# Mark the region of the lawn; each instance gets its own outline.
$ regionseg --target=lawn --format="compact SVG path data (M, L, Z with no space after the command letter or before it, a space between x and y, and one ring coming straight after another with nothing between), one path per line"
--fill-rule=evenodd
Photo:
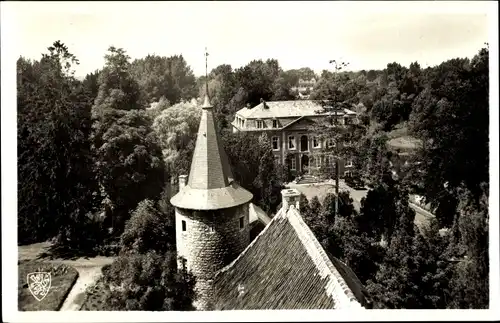
M68 294L78 278L78 273L74 268L64 265L38 261L20 261L18 264L18 307L19 311L58 311L61 307ZM34 272L50 272L51 276L51 282L50 289L45 297L40 302L32 295L28 287L27 275Z

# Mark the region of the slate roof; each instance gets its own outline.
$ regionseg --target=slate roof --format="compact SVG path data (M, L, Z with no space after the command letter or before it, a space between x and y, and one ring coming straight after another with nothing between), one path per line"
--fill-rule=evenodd
M362 309L371 303L364 287L356 276L348 267L337 259L328 256L301 217L298 211L292 205L288 211L280 210L266 227L240 255L237 259L217 273L214 279L214 298L215 310L290 309Z
M194 150L188 182L176 195L171 198L171 203L177 207L195 210L210 210L226 208L244 204L252 199L252 194L234 182L229 162L216 129L216 123L208 96L205 96L205 100L197 136L196 145Z
M320 101L310 100L295 100L291 101L276 101L262 102L258 105L250 109L245 107L237 111L236 114L242 117L249 119L285 118L290 117L294 117L320 115L323 108L320 103ZM343 114L356 114L355 112L348 109L344 109ZM342 116L342 111L337 114Z

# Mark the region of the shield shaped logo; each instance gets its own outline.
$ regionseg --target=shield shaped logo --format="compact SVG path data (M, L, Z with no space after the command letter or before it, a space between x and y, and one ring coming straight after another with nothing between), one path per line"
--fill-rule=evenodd
M47 295L51 286L51 277L50 272L35 272L27 274L27 281L29 290L36 299L40 301Z

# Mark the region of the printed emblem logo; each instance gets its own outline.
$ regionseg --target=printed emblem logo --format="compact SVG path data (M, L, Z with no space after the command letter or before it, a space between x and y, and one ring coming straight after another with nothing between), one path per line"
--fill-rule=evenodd
M39 301L45 298L49 291L51 286L51 277L50 272L36 272L27 274L27 281L29 290L34 297Z

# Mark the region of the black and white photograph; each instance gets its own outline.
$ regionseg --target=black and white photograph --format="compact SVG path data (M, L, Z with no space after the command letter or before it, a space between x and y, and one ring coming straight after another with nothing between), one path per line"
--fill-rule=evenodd
M498 2L480 1L321 1L49 2L1 2L2 224L2 297L4 322L144 321L371 320L500 319L498 248Z

